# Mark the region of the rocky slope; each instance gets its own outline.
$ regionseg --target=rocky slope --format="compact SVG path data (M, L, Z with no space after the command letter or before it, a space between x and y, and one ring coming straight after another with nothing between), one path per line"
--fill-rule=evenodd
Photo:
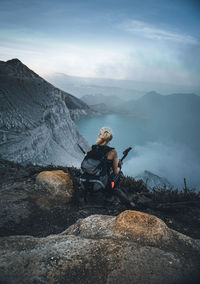
M127 177L123 177L116 191L123 191L129 200L136 202L135 210L128 210L128 204L114 194L114 200L106 200L106 195L92 195L87 198L87 203L83 203L80 197L81 193L77 180L80 173L78 169L51 166L45 167L29 165L25 166L0 159L0 192L1 196L0 211L0 284L16 283L132 283L142 284L151 283L175 283L198 283L200 259L200 202L199 195L189 191L185 192L167 191L149 192L143 183Z
M165 187L167 188L165 189L169 189L173 188L172 184L170 184L170 183L167 179L163 177L159 177L159 176L154 174L149 171L145 170L144 172L139 175L138 175L134 177L136 180L143 180L146 185L149 189L158 188L156 189L161 189Z
M162 221L154 216L134 211L125 211L116 217L97 215L93 215L83 220L80 219L77 223L59 235L52 235L45 238L36 238L29 236L17 236L6 238L1 238L1 260L0 264L1 278L2 283L104 283L132 283L143 284L148 283L152 284L161 283L165 284L192 283L196 283L199 275L200 255L200 240L194 240L168 228Z
M72 120L79 118L91 112L90 108L83 102L76 98L56 88L35 73L17 59L13 59L6 62L0 60L0 154L6 159L22 163L26 163L30 162L39 164L43 164L78 165L82 159L83 155L78 145L87 151L88 145L85 139L81 136Z
M114 193L113 198L104 194L95 194L87 197L87 203L83 203L82 194L78 182L80 171L74 168L47 166L46 167L29 165L25 166L0 159L0 192L1 196L0 207L0 232L1 236L5 236L17 234L30 234L36 236L45 236L49 234L61 232L80 218L89 216L92 214L111 215L115 216L127 209L131 208L128 201L132 201L136 204L135 209L152 214L162 219L169 227L194 238L200 238L200 194L187 190L183 191L173 190L159 190L149 191L141 180L137 181L129 177L123 177L120 182L118 189ZM120 194L123 193L126 199ZM48 173L44 174L45 170Z

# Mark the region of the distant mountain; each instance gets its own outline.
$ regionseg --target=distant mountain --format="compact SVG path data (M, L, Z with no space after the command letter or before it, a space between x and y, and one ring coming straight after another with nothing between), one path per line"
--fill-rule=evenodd
M72 119L86 115L91 112L90 108L83 102L69 94L60 90L49 83L42 78L17 59L13 59L5 62L0 60L0 155L5 159L19 162L25 164L29 162L45 165L50 163L64 165L78 165L83 156L79 146L86 150L88 149L88 144L78 131Z
M125 102L124 100L118 97L114 96L107 96L98 94L96 95L85 95L80 99L89 105L91 105L103 103L107 104L108 106L113 105L120 105L120 104Z
M192 110L192 116L194 113L198 114L200 105L200 96L193 94L178 94L162 95L154 91L151 91L146 94L140 98L136 100L131 100L121 105L121 109L126 112L133 113L139 113L148 115L153 116L160 114L177 114L179 111L183 114L188 115Z
M134 84L130 81L120 80L109 79L91 78L86 78L71 76L61 73L55 73L45 77L48 81L62 89L66 91L71 93L80 98L86 95L94 95L101 96L99 95L108 96L112 96L116 97L123 98L123 100L127 100L140 97L146 93L144 91L140 91L134 88Z
M139 118L144 120L143 127L139 130L149 137L149 140L156 141L162 139L162 142L176 142L187 145L196 152L200 154L200 148L199 144L200 138L200 133L199 129L200 121L200 96L193 94L180 94L162 95L153 91L148 93L142 97L138 99L127 102L120 106L120 110L124 113L133 115L136 119Z
M95 109L99 109L99 111L106 113L112 112L116 110L116 106L120 108L121 103L122 105L126 101L116 96L106 96L98 94L94 95L83 95L85 96L81 97L81 100L88 104L91 108ZM103 107L104 105L104 109Z
M200 96L193 94L181 94L161 95L153 91L148 93L142 97L136 100L132 100L120 105L120 109L122 112L136 115L144 117L153 121L159 120L166 123L165 127L172 122L175 124L179 123L181 124L176 126L183 126L184 123L186 127L189 125L196 124L197 121L200 121Z
M99 103L99 104L90 105L91 109L93 109L93 111L95 111L99 114L108 114L112 111L107 107L107 105L103 103Z
M200 86L190 86L184 85L175 85L166 83L156 82L148 82L142 81L117 79L101 78L93 78L70 76L64 73L52 73L54 74L45 75L45 79L61 89L71 93L79 98L85 95L97 95L99 94L107 96L116 96L126 100L136 99L142 96L151 90L156 90L161 93L165 94L174 93L183 93L183 92L200 94Z
M165 187L167 189L172 189L173 187L167 179L163 177L159 177L159 176L154 174L149 171L145 170L144 172L139 175L138 175L135 177L133 177L137 180L143 180L146 185L148 189L152 189L154 188L159 189L163 189Z

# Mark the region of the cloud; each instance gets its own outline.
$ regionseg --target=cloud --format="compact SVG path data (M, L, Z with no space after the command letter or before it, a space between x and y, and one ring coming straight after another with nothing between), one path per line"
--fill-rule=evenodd
M7 40L1 43L0 44L0 54L1 60L7 60L13 58L18 58L30 68L41 75L57 72L65 73L70 75L86 77L93 77L97 76L101 73L104 76L113 76L117 78L121 78L123 72L113 71L118 69L127 59L127 55L123 55L123 53L118 50L114 50L111 48L105 48L80 44L61 42L55 42L47 38L27 38L20 35L12 38L12 40ZM104 73L101 66L104 66Z
M183 34L178 33L158 28L154 26L144 22L135 20L129 20L122 24L123 29L128 32L132 33L137 34L145 38L155 40L167 40L171 41L180 42L188 44L195 44L199 41L193 37L189 35Z
M180 189L183 188L183 181L185 177L190 188L195 187L200 190L200 179L199 175L200 169L200 162L194 152L188 147L183 145L177 144L166 144L155 142L145 144L144 146L135 146L136 156L124 164L123 171L126 175L135 176L141 174L144 170L148 170L153 173L161 177L167 178L172 184Z
M18 58L30 68L42 76L57 72L65 73L71 75L85 77L96 77L133 80L164 83L176 84L192 86L195 85L199 86L198 66L197 61L193 56L185 55L185 53L189 53L188 49L181 48L181 56L178 48L170 48L169 44L165 45L160 41L155 43L149 40L146 44L141 44L140 40L134 39L134 45L124 39L123 43L114 41L110 42L84 42L80 39L80 41L76 42L71 41L67 38L57 38L49 37L41 32L28 35L25 29L20 32L10 31L7 29L0 36L0 54L1 60L7 60L13 58ZM195 55L199 52L197 47ZM197 66L195 72L193 72L195 66ZM196 45L190 45L192 48ZM185 60L184 56L188 59Z

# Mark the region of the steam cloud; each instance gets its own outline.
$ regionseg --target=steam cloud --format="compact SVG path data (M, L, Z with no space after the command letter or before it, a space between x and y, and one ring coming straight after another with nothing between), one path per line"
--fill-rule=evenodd
M154 142L153 143L149 143L144 146L139 146L139 145L135 147L135 157L129 160L124 164L123 171L125 175L133 176L133 177L143 173L144 170L147 170L161 177L164 177L176 188L182 189L184 185L184 178L186 178L188 188L194 188L200 191L200 162L198 158L195 154L189 147L179 144L165 144Z

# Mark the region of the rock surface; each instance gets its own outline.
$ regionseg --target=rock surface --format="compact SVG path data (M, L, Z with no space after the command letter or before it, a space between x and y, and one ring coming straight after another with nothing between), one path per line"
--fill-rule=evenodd
M72 166L79 166L84 155L80 149L79 144L86 152L89 146L86 140L78 131L73 121L71 116L78 118L91 112L85 103L69 94L64 92L50 84L35 73L17 59L5 61L0 61L0 153L4 159L21 163L26 164L30 163L44 165L52 164L57 165Z
M158 188L156 189L161 189L165 187L166 189L170 189L174 187L173 186L167 179L163 177L158 177L160 176L156 175L149 171L145 170L144 172L139 175L135 176L134 178L137 180L143 180L143 181L149 189Z
M155 216L136 211L125 211L118 216L115 221L114 229L116 236L123 237L128 239L140 241L149 245L159 245L166 242L170 239L171 235L170 231L164 222Z
M45 189L46 189L51 196L55 203L58 200L68 203L72 198L74 190L73 189L73 184L71 179L68 173L63 173L65 172L61 170L57 170L55 171L44 171L37 175L36 179L36 183L40 185Z
M129 177L124 177L120 182L120 188L113 193L118 194L107 200L105 194L90 196L87 203L83 204L80 201L80 190L77 182L80 172L78 169L72 168L51 166L34 166L30 164L25 166L0 159L0 193L1 197L0 202L0 235L3 236L23 234L37 236L46 236L53 233L60 233L73 224L80 218L86 217L95 214L116 216L121 212L130 208L128 204L118 195L119 190L123 192L129 201L133 200L136 203L135 210L142 211L158 217L164 221L169 227L194 238L200 238L200 195L190 191L179 192L175 191L167 191L149 192L141 181L136 181ZM44 171L50 172L63 170L62 175L72 178L74 193L70 202L66 201L65 190L59 190L58 196L52 186L47 189L45 186L36 183L37 176ZM68 188L67 192L71 193L71 181L68 179ZM143 198L148 199L148 202L140 202ZM64 194L64 198L59 197Z
M64 222L67 226L67 215L71 208L69 203L73 196L74 190L72 181L68 173L64 173L65 172L61 170L54 171L44 171L34 177L25 180L21 179L12 183L3 184L0 188L1 197L0 206L0 235L21 234L26 234L26 233L38 235L38 231L42 232L46 231L47 234L52 232L52 227L58 231L60 231L59 224ZM73 222L73 218L71 218L71 222Z
M200 255L200 240L195 240L170 229L160 221L151 216L132 211L125 211L117 217L94 215L84 219L80 220L61 234L57 235L52 235L45 238L36 238L29 236L14 236L6 238L1 238L0 247L0 275L1 283L84 283L113 283L162 284L194 283L199 275ZM164 238L158 242L154 242L150 245L144 241L149 239L148 231L149 227L147 220L152 221L150 225L152 232L155 224L155 231L159 230L157 225L162 224L160 231L164 236L167 229L170 232L167 244ZM144 230L140 232L144 242L137 241L140 236L138 229L138 224L141 220ZM123 236L116 233L116 226L120 226L124 231ZM124 237L126 229L132 232L128 239Z
M198 195L190 192L173 196L173 200L178 202L169 203L172 191L156 195L147 191L146 187L140 182L136 182L130 178L123 178L119 186L131 199L133 195L136 202L136 210L127 210L126 205L120 203L116 204L105 205L104 203L99 207L94 204L77 205L75 196L79 193L75 177L79 176L79 171L74 168L55 167L51 166L45 167L29 165L25 167L11 162L0 160L0 192L1 196L0 205L0 272L0 283L4 284L29 283L114 283L159 284L178 283L185 284L198 283L199 278L200 254L200 240L194 239L174 230L174 228L196 238L200 236L199 226L200 204ZM72 187L72 182L69 177L73 178L73 186L75 193L71 201L67 203L65 198L59 198L65 192L64 188L71 193ZM151 201L144 205L137 201L142 195L150 197ZM191 201L186 201L189 196ZM178 196L182 202L178 201ZM161 202L164 197L165 202Z

